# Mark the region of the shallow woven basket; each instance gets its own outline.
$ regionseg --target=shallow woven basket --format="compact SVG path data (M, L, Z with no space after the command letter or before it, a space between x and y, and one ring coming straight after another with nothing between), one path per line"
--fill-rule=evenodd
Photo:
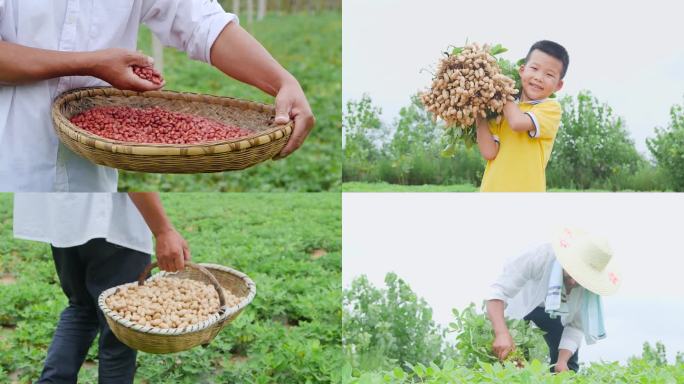
M256 293L256 287L252 280L243 273L220 265L187 263L184 271L173 273L162 272L154 275L150 279L162 277L191 279L222 287L242 299L236 307L226 307L223 292L217 288L221 305L220 312L203 322L181 329L162 329L143 326L127 320L107 307L105 300L122 286L142 285L145 277L156 263L149 265L141 275L138 282L134 282L111 288L103 292L98 299L98 304L104 314L108 324L117 338L131 348L149 353L162 354L183 351L199 345L206 346L217 335L219 331L238 316L242 311L253 299Z
M55 100L52 109L52 116L56 132L62 143L76 153L95 163L125 170L160 173L199 173L241 170L272 158L280 152L287 142L292 131L292 122L285 125L273 125L274 106L234 98L168 91L153 91L141 93L121 90L109 87L95 87L75 89L64 93ZM157 106L173 111L196 115L243 128L253 132L249 136L233 140L196 144L152 144L123 142L102 137L82 129L69 121L72 116L99 106L125 106L142 108Z

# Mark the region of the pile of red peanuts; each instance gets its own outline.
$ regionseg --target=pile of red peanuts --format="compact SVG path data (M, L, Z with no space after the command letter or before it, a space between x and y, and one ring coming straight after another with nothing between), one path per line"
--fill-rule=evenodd
M156 85L160 85L163 83L163 79L160 73L156 71L153 67L148 67L132 66L134 73L141 78L150 81Z
M115 106L113 107L97 107L71 117L70 121L85 130L103 137L120 141L136 143L187 144L192 144L236 139L251 134L247 130L215 121L206 118L178 112L172 112L156 106L149 108L135 108L124 106Z

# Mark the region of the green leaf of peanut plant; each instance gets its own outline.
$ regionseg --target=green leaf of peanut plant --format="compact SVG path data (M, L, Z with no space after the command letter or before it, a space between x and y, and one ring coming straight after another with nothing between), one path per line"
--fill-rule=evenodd
M454 143L449 143L446 148L441 152L441 156L447 158L453 157L455 155L456 151L456 147Z
M459 55L464 49L464 47L454 47L451 54L454 55Z
M500 44L498 44L490 48L490 54L493 56L503 53L508 51L508 49L504 47Z

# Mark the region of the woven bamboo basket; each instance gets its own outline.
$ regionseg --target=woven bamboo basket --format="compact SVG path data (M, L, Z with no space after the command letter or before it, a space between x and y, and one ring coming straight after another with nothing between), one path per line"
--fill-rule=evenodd
M150 279L162 277L177 278L187 278L211 284L217 289L221 308L219 312L203 322L185 328L163 329L143 326L125 319L112 310L108 308L105 301L107 297L117 292L120 287L138 284L143 286L145 278L156 263L149 265L141 275L138 282L134 282L111 288L103 292L98 299L99 306L105 315L108 324L117 338L131 348L150 353L161 354L172 353L186 350L200 345L207 346L220 330L236 318L253 299L256 293L256 287L252 280L243 273L220 265L206 264L207 268L199 264L187 263L184 271L173 273L162 272L154 275ZM236 307L226 307L223 292L219 287L230 290L234 294L242 299Z
M293 123L273 125L274 106L234 98L169 91L153 91L141 93L105 87L75 89L64 93L53 102L52 117L56 132L62 143L76 153L97 164L130 171L161 173L195 173L218 172L244 169L275 157L286 144L293 129ZM171 111L197 115L250 130L252 134L234 140L195 144L152 144L123 142L102 137L82 129L70 122L70 118L89 109L102 106L125 106L142 108L158 106Z

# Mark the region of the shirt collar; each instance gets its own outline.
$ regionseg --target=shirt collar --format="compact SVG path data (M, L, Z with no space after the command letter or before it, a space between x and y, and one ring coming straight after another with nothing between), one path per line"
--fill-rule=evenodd
M543 99L533 100L523 102L518 100L518 103L521 104L527 104L534 105L539 104L549 99L547 98Z

